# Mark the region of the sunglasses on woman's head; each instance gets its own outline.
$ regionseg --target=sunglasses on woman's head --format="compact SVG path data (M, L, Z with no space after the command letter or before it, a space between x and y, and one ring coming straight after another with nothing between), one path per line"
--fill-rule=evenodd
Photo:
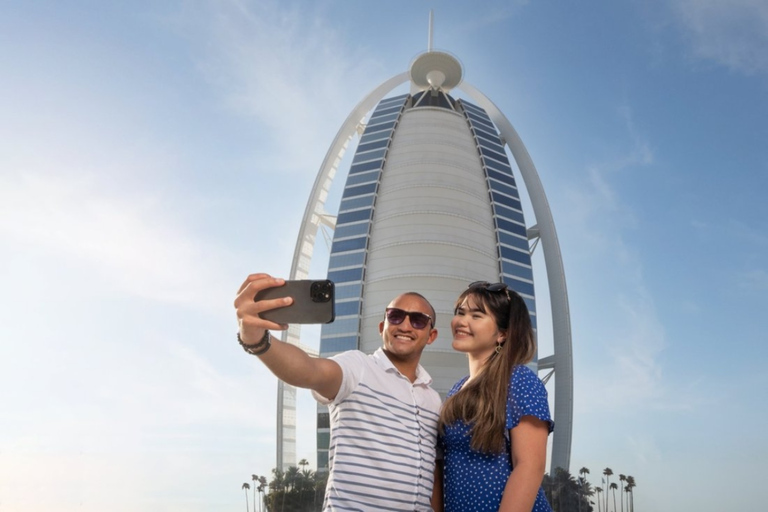
M490 283L486 281L477 281L470 284L467 288L481 288L487 291L492 292L500 292L508 290L508 285L504 283L500 282L496 283Z
M386 308L386 317L389 323L393 325L400 325L408 316L411 326L415 329L421 330L428 326L433 324L432 318L430 316L420 312L411 312L396 308Z

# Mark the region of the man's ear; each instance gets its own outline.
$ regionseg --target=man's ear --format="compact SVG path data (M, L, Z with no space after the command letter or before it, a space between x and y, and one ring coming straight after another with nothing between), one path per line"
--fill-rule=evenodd
M427 342L428 345L433 343L437 338L438 334L438 330L436 328L432 328L430 332L429 338Z
M379 333L382 334L384 329L384 321L381 321L379 324Z

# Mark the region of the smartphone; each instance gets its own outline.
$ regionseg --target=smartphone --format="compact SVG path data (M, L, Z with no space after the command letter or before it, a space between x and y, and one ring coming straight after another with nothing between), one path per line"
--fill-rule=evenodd
M259 313L260 318L283 324L321 324L333 322L335 315L335 290L334 283L329 280L286 280L283 286L270 288L259 291L254 298L255 301L285 297L289 296L293 298L293 303L289 306L277 308Z

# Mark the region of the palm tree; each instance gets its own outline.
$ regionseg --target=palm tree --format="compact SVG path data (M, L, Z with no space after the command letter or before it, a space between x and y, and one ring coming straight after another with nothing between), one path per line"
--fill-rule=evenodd
M603 491L604 490L600 487L595 487L594 489L597 496L598 510L598 512L602 512L601 509L601 502L600 495Z
M606 477L606 481L605 484L607 490L609 487L610 481L610 477L613 473L612 469L607 467L603 471L603 475L607 476ZM608 511L608 492L606 492L605 501L605 508L606 512Z
M287 483L286 478L286 474L282 470L277 468L273 468L272 471L274 477L272 481L269 485L271 489L278 492L282 491L283 503L282 503L284 509L284 500L286 492Z
M285 509L285 498L288 493L288 489L295 490L299 481L300 470L299 470L298 466L291 466L286 470L285 475L286 491L283 495L281 507L281 512Z
M634 477L628 474L627 479L627 486L629 489L629 502L628 504L629 512L634 512L634 487L636 487L636 483Z
M281 470L277 468L273 468L272 472L274 476L273 480L269 484L270 488L272 488L277 491L283 490L285 486L285 473Z
M620 490L621 494L621 511L623 512L624 510L624 486L623 482L627 481L626 480L626 476L623 474L619 474L619 478L622 483L621 486Z
M256 508L256 501L257 483L259 478L257 474L252 474L252 481L254 482L253 487L253 501L254 505L253 506L254 512L255 512Z
M613 491L613 495L614 507L613 511L616 512L615 494L615 490L619 487L618 486L615 482L610 484L610 489Z
M259 509L261 512L262 508L262 505L264 501L264 495L266 491L265 490L268 484L267 485L267 480L265 476L260 476L258 480L259 482L258 491L261 495L261 497L259 503Z
M321 499L323 499L326 487L328 476L328 472L315 472L314 477L314 505L317 510L317 499L319 493Z
M590 473L589 469L585 467L582 467L579 471L580 476L581 474L582 492L584 488L584 484L588 484L586 481L586 477L585 475ZM579 500L579 512L581 512L581 500ZM583 495L587 495L583 492L582 493Z
M285 474L285 479L286 487L290 487L292 489L296 488L296 485L298 482L300 470L297 466L290 466L287 470Z
M301 508L305 491L315 488L312 481L313 476L314 476L312 471L305 468L310 464L306 459L302 459L297 463L304 468L299 472L297 467L296 484L294 487L298 489L299 493L299 507Z
M629 511L629 500L631 489L629 485L626 485L623 490L626 495L627 503L627 511Z
M247 483L243 483L241 489L245 490L246 508L246 512L249 512L248 491L250 489L250 485L246 482Z
M552 507L561 511L574 511L576 502L582 500L580 485L570 473L562 468L558 467L555 472L554 478L550 480L552 487L551 491L553 500Z
M590 483L583 477L578 477L579 492L579 507L581 508L583 502L588 512L592 512L592 507L589 505L594 503L587 499L595 494L595 492Z

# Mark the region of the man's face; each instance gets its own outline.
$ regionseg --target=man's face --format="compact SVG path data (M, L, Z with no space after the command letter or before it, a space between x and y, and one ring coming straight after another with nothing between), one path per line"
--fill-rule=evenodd
M432 343L437 338L437 330L430 324L421 329L414 328L411 324L410 317L406 317L399 325L392 325L386 318L378 325L383 341L383 348L389 357L405 361L414 359L418 361L425 346ZM389 304L388 308L397 308L409 312L419 312L434 318L431 308L425 300L415 295L400 295Z

